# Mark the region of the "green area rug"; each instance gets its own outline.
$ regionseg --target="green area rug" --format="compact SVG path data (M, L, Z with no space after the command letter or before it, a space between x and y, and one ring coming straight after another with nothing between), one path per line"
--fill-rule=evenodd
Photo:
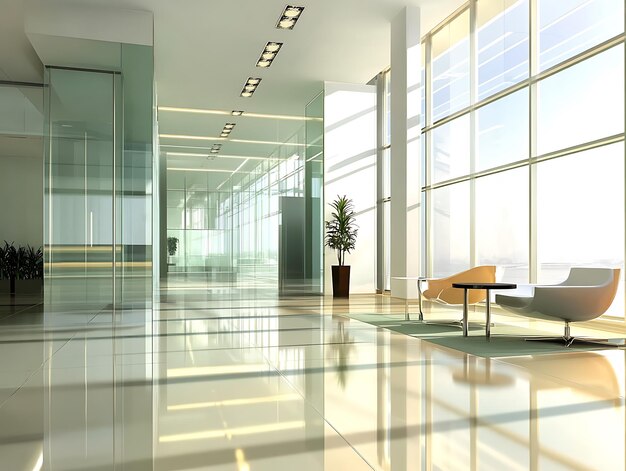
M458 327L431 323L425 323L414 320L406 321L403 315L361 314L349 314L345 316L376 326L425 340L438 345L485 358L536 355L599 350L606 349L610 347L576 344L569 348L555 342L536 342L526 341L525 338L540 335L550 335L543 332L502 324L497 324L492 329L492 335L491 339L486 339L484 325L471 325L468 337L462 337L462 328Z

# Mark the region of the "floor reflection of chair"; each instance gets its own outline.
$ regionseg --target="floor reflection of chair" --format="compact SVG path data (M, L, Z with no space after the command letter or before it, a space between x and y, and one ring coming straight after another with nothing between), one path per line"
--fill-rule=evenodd
M527 371L529 378L529 409L530 431L529 441L530 453L530 469L539 469L540 454L557 462L563 466L575 469L585 469L575 459L541 447L539 429L539 424L542 416L538 397L540 392L565 388L570 388L603 401L611 401L617 409L622 406L620 387L615 371L609 360L603 354L591 352L573 352L564 354L526 356L507 359L507 363L520 367Z
M514 383L514 377L496 372L492 372L492 358L483 358L466 355L463 362L464 366L462 370L455 370L452 374L453 381L459 383L497 387L505 386ZM482 363L481 367L478 363Z

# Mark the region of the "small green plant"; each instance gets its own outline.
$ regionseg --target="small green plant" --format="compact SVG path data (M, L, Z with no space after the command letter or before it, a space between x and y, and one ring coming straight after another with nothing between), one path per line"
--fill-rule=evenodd
M0 267L2 271L2 277L10 280L10 293L15 294L15 281L19 275L20 259L23 252L22 248L18 249L11 243L10 245L6 240L3 248L2 259L0 263Z
M39 279L43 278L43 253L41 248L37 249L28 245L25 247L20 247L19 274L19 279Z
M174 256L176 253L178 246L179 239L175 237L168 237L167 240L167 248L169 256Z
M325 245L336 251L339 266L345 265L345 254L350 253L355 247L357 233L358 229L355 223L355 218L352 200L347 198L345 195L336 199L331 205L333 209L331 220L325 222L326 228Z
M21 279L26 280L43 278L43 253L41 248L35 249L29 245L17 247L13 244L5 241L4 246L0 246L0 279L6 279L10 280L10 289L11 293L15 293L15 279Z

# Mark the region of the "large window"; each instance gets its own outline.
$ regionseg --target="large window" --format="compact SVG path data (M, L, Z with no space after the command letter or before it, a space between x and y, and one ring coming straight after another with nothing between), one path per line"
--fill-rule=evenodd
M423 157L426 179L422 186L424 198L424 217L427 222L426 276L445 276L475 265L496 264L500 280L521 283L554 283L564 280L571 266L603 266L623 268L620 290L607 315L624 317L625 187L624 0L474 0L424 38L425 63L423 76L426 81L422 107L425 120Z
M431 49L432 53L431 69L432 91L432 116L435 121L461 109L470 104L470 70L469 55L470 51L469 36L469 9L465 11L432 35Z

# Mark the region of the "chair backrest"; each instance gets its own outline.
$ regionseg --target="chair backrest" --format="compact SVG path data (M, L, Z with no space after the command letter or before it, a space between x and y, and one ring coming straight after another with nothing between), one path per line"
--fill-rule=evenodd
M619 279L620 269L604 268L578 267L572 267L566 280L557 285L560 286L598 286L603 285L614 280L616 287Z
M444 279L437 281L441 282L441 288L437 296L437 300L446 304L463 304L464 290L460 289L452 288L452 283L470 282L471 283L491 283L496 281L496 266L478 266L456 274ZM486 290L469 290L469 303L474 304L482 301L486 299ZM429 281L429 290L431 285Z
M578 322L593 319L605 313L611 305L615 297L619 282L620 269L604 268L571 268L570 274L564 282L558 285L546 286L536 286L535 295L529 308L541 313L569 321Z

